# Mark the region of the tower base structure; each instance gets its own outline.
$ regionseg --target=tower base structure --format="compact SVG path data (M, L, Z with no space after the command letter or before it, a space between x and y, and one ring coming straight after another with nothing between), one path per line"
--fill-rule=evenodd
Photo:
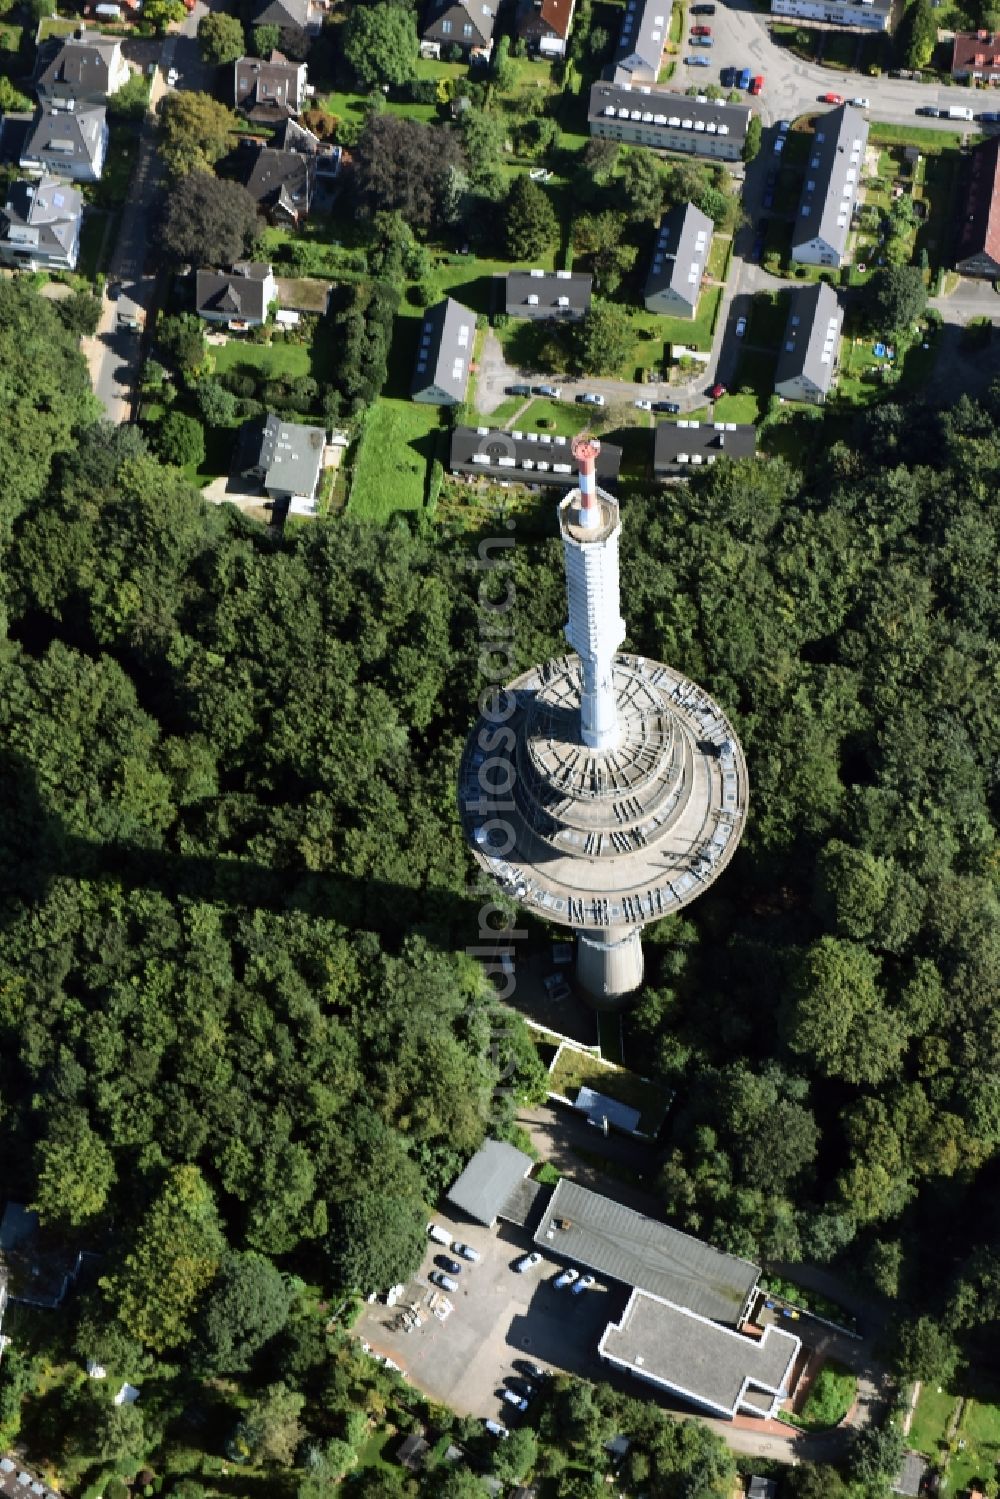
M578 982L593 1007L602 1010L614 1010L622 1007L642 983L644 963L641 941L641 927L576 932L577 946L576 969Z

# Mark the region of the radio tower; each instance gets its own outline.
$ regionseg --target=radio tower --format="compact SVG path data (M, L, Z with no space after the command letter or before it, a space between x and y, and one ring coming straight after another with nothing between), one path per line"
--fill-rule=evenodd
M596 485L597 440L579 436L572 444L581 482L559 504L569 616L564 635L573 651L526 672L493 696L467 742L460 770L459 799L463 825L474 855L505 891L535 915L576 931L578 980L597 1007L614 1008L643 981L642 927L689 904L716 879L735 852L744 827L749 788L743 751L723 711L706 692L663 663L619 652L627 631L620 610L618 553L621 523L617 499Z

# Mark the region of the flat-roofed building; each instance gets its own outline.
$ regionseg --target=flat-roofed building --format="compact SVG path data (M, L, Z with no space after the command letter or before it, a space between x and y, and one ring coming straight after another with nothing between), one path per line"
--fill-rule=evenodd
M509 272L504 276L504 304L506 315L519 318L576 320L583 316L590 307L593 279L590 274L562 270L550 271L533 269Z
M459 426L454 429L450 441L449 468L452 473L516 483L573 489L577 481L577 470L571 454L569 438L545 433L500 430L484 426L477 427ZM623 452L620 447L602 442L597 464L598 481L609 485L617 480Z
M862 113L847 104L817 118L797 216L793 228L791 257L796 262L840 268L844 262L851 221L859 196L869 126Z
M801 1340L782 1329L770 1324L759 1339L723 1326L694 1311L635 1288L619 1323L609 1323L598 1345L602 1360L722 1418L731 1419L741 1414L772 1418L789 1395L792 1374Z
M447 298L426 312L422 326L411 390L412 400L443 405L457 405L464 401L468 384L475 331L475 314L452 298Z
M751 111L746 104L733 105L644 86L636 88L600 81L591 86L588 110L588 122L591 135L657 149L724 160L739 160L742 154Z
M798 290L791 295L789 313L775 375L775 393L784 398L821 404L825 401L835 372L844 313L835 292L825 283L820 282Z
M737 1328L745 1319L760 1274L758 1267L564 1178L559 1180L533 1239L539 1248L639 1290L696 1312L702 1316Z
M771 0L771 12L776 15L818 21L825 24L871 32L884 32L889 29L892 10L892 0Z
M712 244L713 221L694 205L678 205L661 219L644 293L644 300L647 310L665 315L685 317L692 319L696 316L702 281Z
M660 422L656 428L654 442L654 476L662 479L688 476L696 468L712 465L723 458L735 460L754 456L756 449L756 428L751 424L742 424L719 421L702 421L682 418L675 422Z

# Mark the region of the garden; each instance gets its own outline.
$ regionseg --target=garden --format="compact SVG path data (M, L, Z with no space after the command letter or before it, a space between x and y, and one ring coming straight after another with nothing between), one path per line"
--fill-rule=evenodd
M819 1432L833 1429L841 1423L854 1403L857 1391L857 1378L850 1370L833 1361L824 1364L810 1386L800 1411L794 1412L781 1412L780 1419L807 1432Z
M549 1086L552 1093L573 1101L581 1087L588 1087L639 1111L640 1115L638 1130L647 1135L655 1136L661 1127L673 1097L672 1093L661 1085L641 1077L637 1074L603 1061L589 1053L564 1045L559 1048L549 1076Z
M1000 1405L978 1398L962 1397L949 1390L931 1383L923 1386L915 1409L908 1439L910 1446L932 1461L941 1474L939 1491L944 1494L958 1494L974 1486L982 1488L997 1478L1000 1461Z

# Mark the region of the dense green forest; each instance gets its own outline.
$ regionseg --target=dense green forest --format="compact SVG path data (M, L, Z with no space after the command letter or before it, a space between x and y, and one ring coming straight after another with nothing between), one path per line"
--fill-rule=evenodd
M463 951L477 936L479 897L456 825L457 758L481 688L478 536L448 533L427 515L377 532L343 517L279 536L200 500L178 471L160 465L134 430L98 426L71 337L46 302L0 284L0 364L7 406L32 404L3 429L4 642L0 648L0 722L4 752L0 863L0 1193L35 1205L52 1234L103 1257L61 1337L124 1373L184 1366L187 1378L251 1374L258 1404L293 1402L298 1444L342 1439L296 1323L307 1282L326 1296L388 1282L413 1264L430 1203L487 1131L511 1130L510 1076L525 1095L539 1090L537 1054ZM849 1257L904 1308L925 1311L980 1360L992 1355L968 1336L1000 1314L996 1179L1000 1132L1000 911L994 830L1000 745L998 394L983 407L873 410L803 472L780 461L720 466L671 491L624 491L623 590L632 646L689 671L731 711L746 746L753 790L748 834L728 874L692 912L649 931L649 982L627 1024L626 1049L677 1089L658 1188L670 1219L736 1251L776 1259ZM559 648L565 601L551 506L543 501L510 550L516 670ZM0 1367L0 1429L10 1436L28 1377L14 1349ZM71 1441L74 1420L61 1410L51 1441ZM162 1427L185 1409L183 1391L163 1403ZM719 1474L684 1493L714 1494Z

